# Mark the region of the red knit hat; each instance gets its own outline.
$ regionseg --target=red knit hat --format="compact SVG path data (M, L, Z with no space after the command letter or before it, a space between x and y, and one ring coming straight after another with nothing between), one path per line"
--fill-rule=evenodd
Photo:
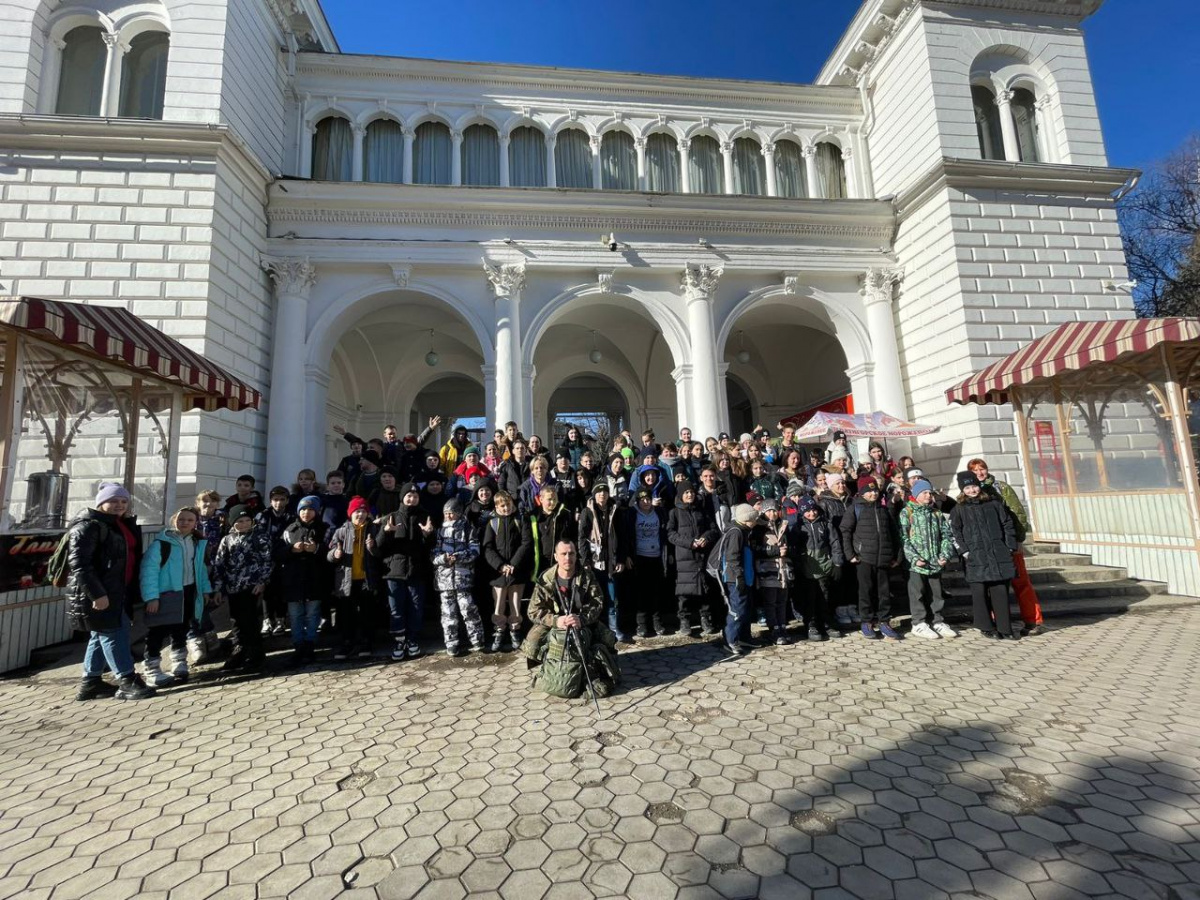
M879 488L878 484L873 476L865 475L858 479L857 484L858 492L861 493L869 490L878 492Z
M369 512L369 506L365 498L359 496L355 496L350 501L348 507L348 515L353 515L356 511L361 510Z

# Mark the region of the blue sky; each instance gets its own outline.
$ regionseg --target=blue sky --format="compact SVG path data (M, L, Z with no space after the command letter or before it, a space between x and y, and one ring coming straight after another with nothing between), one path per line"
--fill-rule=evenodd
M453 3L400 0L322 0L326 12L344 52L565 66L655 73L800 82L811 81L859 5L857 0L503 0L457 0ZM1194 83L1200 67L1200 31L1196 24L1196 0L1109 0L1085 25L1093 74L1111 164L1144 167L1179 145L1189 133L1200 130L1200 94Z

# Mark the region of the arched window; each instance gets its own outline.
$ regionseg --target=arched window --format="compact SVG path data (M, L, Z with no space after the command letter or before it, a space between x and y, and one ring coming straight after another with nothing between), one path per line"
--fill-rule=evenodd
M777 142L774 156L776 172L777 192L780 197L793 198L803 198L808 196L806 181L806 170L801 147L791 140L782 140Z
M350 123L347 119L337 116L329 116L318 122L313 139L312 166L312 179L316 181L348 181L352 179L353 166L352 162L353 142Z
M766 178L765 163L760 144L752 138L742 137L733 142L734 194L761 195L766 193Z
M121 74L119 116L161 120L163 113L169 45L169 37L166 33L157 31L146 31L134 37L130 43L130 50L124 57Z
M512 130L510 134L509 153L509 185L520 187L545 187L547 183L546 168L546 145L543 133L532 126L523 126Z
M602 137L601 152L601 165L602 185L603 189L628 190L636 190L638 186L637 169L637 156L634 140L631 135L623 131L615 130L607 133Z
M826 142L817 144L816 160L818 173L821 184L821 196L826 199L845 199L847 195L847 184L845 166L840 149L836 145Z
M452 175L452 142L449 128L442 122L428 121L418 126L415 130L413 152L413 182L419 184L450 185Z
M403 130L401 124L389 119L381 118L373 121L367 126L363 146L364 155L363 176L364 181L376 183L401 183L403 179Z
M723 165L719 146L716 140L710 136L702 135L692 139L690 143L689 166L689 177L691 190L695 193L714 194L723 193L722 178Z
M498 134L494 128L483 124L474 124L464 130L461 149L462 155L462 185L487 185L498 186L500 182L500 154Z
M101 27L79 26L65 34L62 52L62 64L55 109L56 113L62 115L97 116L101 111L104 77L107 59L107 50Z
M971 90L981 157L985 160L1001 160L1005 158L1004 152L1003 135L999 110L996 103L995 95L986 86L974 85Z
M1041 162L1039 148L1039 124L1037 112L1037 100L1033 92L1024 88L1013 89L1010 106L1016 133L1020 159L1021 162Z
M647 189L651 191L676 192L681 191L680 162L677 142L670 134L657 132L648 136L646 144L646 167Z
M592 172L592 156L588 135L579 129L570 128L559 131L556 138L555 155L556 184L560 187L573 188L589 188L593 187Z

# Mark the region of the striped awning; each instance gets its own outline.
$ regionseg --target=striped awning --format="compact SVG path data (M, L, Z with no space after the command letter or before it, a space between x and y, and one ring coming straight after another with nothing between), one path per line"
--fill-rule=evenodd
M156 329L126 309L28 297L0 297L0 325L21 330L53 343L120 365L137 373L181 386L185 389L185 408L240 410L259 407L261 393L222 370L199 354Z
M949 403L1007 403L1010 389L1102 363L1111 363L1123 357L1148 351L1166 343L1186 343L1200 340L1200 318L1159 318L1066 323L944 392Z

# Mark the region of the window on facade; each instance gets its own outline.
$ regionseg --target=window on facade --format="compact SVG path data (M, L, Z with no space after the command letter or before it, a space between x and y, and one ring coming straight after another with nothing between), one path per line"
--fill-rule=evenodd
M719 145L715 139L708 136L702 135L692 139L690 144L689 165L689 177L691 190L695 193L716 194L722 193L722 175L723 167Z
M588 134L578 129L569 128L557 133L555 149L556 184L560 187L575 188L589 188L593 187L592 172L592 156Z
M420 125L415 129L413 152L413 182L419 184L450 185L452 176L452 142L449 128L444 123L430 121Z
M659 132L652 134L646 140L646 169L647 189L651 191L676 192L681 191L680 162L677 142L671 135Z
M971 90L981 158L987 160L1001 160L1005 158L1000 114L995 97L991 90L983 86L975 85Z
M367 126L363 146L363 175L364 181L376 183L401 183L403 179L403 130L401 124L389 119L376 119Z
M601 167L602 185L603 189L628 190L636 190L638 186L637 169L637 155L633 137L625 131L610 131L603 136L601 147Z
M821 184L821 196L827 199L843 199L847 197L847 181L844 161L839 147L827 142L817 144L816 162L818 174Z
M541 131L531 126L523 126L515 129L510 133L509 154L509 185L520 187L545 187L547 183L546 166L546 148L545 137Z
M496 186L500 184L500 151L498 134L494 128L481 124L474 124L465 129L461 146L462 158L462 185L489 185Z
M353 166L352 162L353 142L349 121L342 117L330 116L318 122L313 139L312 166L312 179L318 181L348 181L352 179Z
M803 198L808 196L805 165L800 145L788 140L777 141L774 155L776 174L777 190L778 196L790 198Z
M1037 115L1036 98L1030 90L1019 88L1014 91L1010 106L1016 133L1020 158L1022 162L1041 162L1038 144L1038 130L1040 125Z
M733 148L734 192L738 194L761 195L766 193L766 181L765 158L763 157L760 144L752 138L744 137L734 141Z
M55 108L56 113L62 115L96 116L100 114L105 70L107 58L107 49L101 28L90 26L78 26L65 35L62 53L62 65Z
M166 33L148 30L131 39L129 52L125 55L122 68L119 112L119 116L153 119L161 119L163 114L169 44L169 37Z

